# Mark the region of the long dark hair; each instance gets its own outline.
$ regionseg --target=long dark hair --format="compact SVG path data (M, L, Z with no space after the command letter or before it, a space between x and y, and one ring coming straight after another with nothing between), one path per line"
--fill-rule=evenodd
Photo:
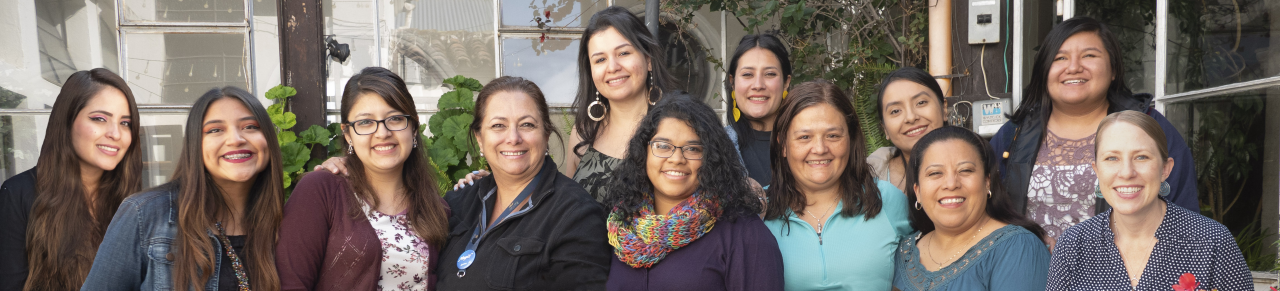
M1107 94L1107 100L1114 106L1117 100L1132 98L1133 93L1124 82L1125 78L1122 61L1122 51L1118 41L1115 36L1106 25L1092 18L1079 16L1067 20L1053 27L1046 37L1035 57L1031 76L1020 105L1010 118L1014 123L1020 123L1026 118L1033 116L1046 121L1052 111L1052 102L1047 86L1048 75L1054 59L1065 40L1078 33L1085 32L1094 32L1099 36L1110 58L1109 65L1114 75L1114 79L1110 81Z
M800 84L794 87L787 100L783 102L779 117L775 122L770 154L773 184L766 192L770 202L765 213L765 219L775 219L785 217L789 211L800 214L807 204L806 196L796 188L797 182L784 154L786 150L786 139L793 121L804 109L823 104L832 106L841 113L848 129L849 145L847 165L839 180L841 199L845 206L839 214L845 217L864 215L867 220L874 218L881 210L883 204L870 165L866 163L866 148L860 123L852 103L845 93L832 83L822 80L817 80Z
M945 112L946 108L945 106L946 102L943 92L935 78L921 69L914 67L904 67L895 70L885 76L881 83L877 87L877 91L873 98L877 105L873 110L881 122L881 126L884 127L884 96L886 88L892 83L900 80L912 82L926 87L932 91L936 97L939 104ZM896 150L890 158L895 158L903 155L902 150ZM944 115L943 124L947 122Z
M763 33L744 36L740 41L730 61L726 71L725 88L726 92L734 92L735 82L739 60L746 52L756 48L763 48L773 53L780 63L782 73L785 79L784 84L792 79L792 65L789 59L789 54L784 44L775 36L771 34ZM732 123L732 125L739 136L738 143L740 148L750 147L753 138L749 122L743 120ZM733 120L733 110L726 110L726 120ZM727 108L733 104L732 96L725 99Z
M659 100L664 92L671 92L677 83L665 66L666 54L654 35L650 34L643 22L623 6L611 6L593 15L581 38L577 62L578 80L578 90L572 106L575 113L574 129L582 140L572 148L574 153L580 156L596 141L601 124L605 121L594 121L589 116L589 105L596 100L597 89L594 84L589 58L589 44L594 35L613 27L644 56L649 59L653 81L651 87L658 90L650 90L648 98L652 100ZM611 109L610 103L607 98L600 98L600 103Z
M122 78L106 69L96 69L75 72L66 80L53 106L36 166L36 193L26 235L26 255L29 271L24 290L56 290L79 289L89 271L106 229L123 199L141 188L142 157L139 151L141 142L138 110L131 90ZM118 165L100 177L93 204L86 201L84 185L80 173L80 159L73 147L72 127L78 114L95 95L109 87L120 90L127 101L132 121L129 126L131 142Z
M243 224L247 234L245 250L244 265L250 279L251 290L280 290L280 282L275 265L276 239L281 219L284 200L282 159L275 128L267 112L259 101L248 92L240 88L228 86L221 88L214 88L195 101L186 122L183 148L171 181L157 188L176 191L178 226L173 277L176 288L202 290L205 282L210 279L221 250L214 250L209 233L218 217L230 217L230 210L219 189L205 166L203 156L203 123L210 105L217 100L232 99L239 101L252 113L254 119L260 126L267 143L265 151L268 161L267 167L255 176L243 214Z
M440 245L445 242L448 231L446 208L441 199L432 168L426 158L425 146L412 147L402 169L402 186L406 188L407 219L416 234L426 241L434 245ZM396 74L382 67L367 67L348 81L344 89L340 113L341 123L348 124L352 108L362 94L368 93L379 97L394 109L408 115L412 125L407 129L416 134L421 130L421 123L415 109L413 100L403 80ZM348 214L357 219L364 219L359 199L368 203L372 209L380 204L365 174L363 161L355 154L345 154L345 165L349 169L347 179L354 195L348 195Z
M945 126L928 133L917 142L912 152L913 159L908 162L906 176L906 193L909 205L917 203L917 194L914 189L919 182L919 171L925 152L934 145L939 142L951 140L961 140L972 147L965 149L977 151L982 162L983 174L989 181L991 194L991 198L987 199L985 210L985 214L994 219L1005 223L1021 226L1034 234L1043 241L1045 233L1042 227L1033 221L1023 216L1020 211L1013 206L1012 199L1000 181L997 166L991 156L992 152L990 145L983 139L975 133L965 128L950 126ZM922 233L927 233L936 229L933 222L924 211L913 207L909 207L909 218L911 226Z
M746 170L738 161L732 144L712 109L704 103L698 102L685 95L670 95L657 103L644 118L629 142L625 158L614 170L614 175L607 189L611 189L605 200L605 205L620 212L625 217L634 217L653 190L653 185L647 173L648 143L656 134L661 121L669 118L683 121L695 131L704 149L701 166L698 171L698 190L721 206L721 220L734 221L738 216L758 214L762 206L758 197L753 194L745 180Z

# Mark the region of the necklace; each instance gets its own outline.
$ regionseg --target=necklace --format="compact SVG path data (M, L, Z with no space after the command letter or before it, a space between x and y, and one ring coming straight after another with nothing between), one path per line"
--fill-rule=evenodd
M936 240L936 234L930 239L930 251L929 258L936 264L941 267L945 265L935 259L933 255L934 251L933 252L932 248ZM950 257L946 261L948 264L953 263L957 256L961 255L963 252L969 250L966 248L956 252ZM965 244L966 245L973 242L978 234L982 233L982 229L981 225L978 229Z
M218 231L217 237L231 261L235 276L237 280L239 290L244 291L249 291L249 283L247 274L239 257L234 252L230 242L225 233L225 231L220 222L216 222L215 225Z
M824 244L823 243L822 236L823 229L825 222L825 218L829 217L831 213L829 213L838 202L837 202L830 205L828 209L824 213L823 219L821 219L813 215L810 211L806 209L805 211L808 215L816 220L818 224L817 227L817 233L819 240L820 245Z

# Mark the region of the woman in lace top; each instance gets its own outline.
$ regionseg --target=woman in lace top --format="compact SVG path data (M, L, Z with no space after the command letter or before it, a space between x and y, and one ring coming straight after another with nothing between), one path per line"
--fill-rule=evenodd
M1179 163L1172 171L1170 201L1188 209L1198 209L1194 164L1190 150L1177 132L1161 113L1151 108L1151 94L1133 94L1124 83L1126 79L1121 61L1122 52L1115 37L1105 25L1088 17L1075 17L1055 26L1046 37L1036 57L1032 75L1021 104L1009 120L991 140L1002 177L1016 208L1045 228L1051 244L1067 228L1105 210L1106 202L1092 196L1096 178L1089 164L1094 159L1093 135L1100 122L1107 114L1128 110L1143 112L1159 122L1167 136L1170 153Z
M1045 288L1050 255L1042 239L1043 230L1035 223L1023 217L1012 207L995 173L989 146L976 134L966 129L948 126L937 129L922 137L913 150L914 159L908 161L907 192L911 225L919 231L903 239L899 244L895 260L894 287L903 291L926 290L1040 290Z

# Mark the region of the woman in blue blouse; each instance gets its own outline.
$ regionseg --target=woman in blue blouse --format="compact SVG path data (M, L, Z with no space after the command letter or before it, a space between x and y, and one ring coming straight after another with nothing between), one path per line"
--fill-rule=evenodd
M798 84L782 105L775 126L777 137L770 142L774 185L768 191L769 203L765 216L765 224L776 239L783 256L786 290L886 290L891 287L893 255L900 238L911 232L906 215L906 198L891 183L875 180L865 159L863 133L851 103L843 92L833 84L823 81Z
M1068 229L1055 246L1049 275L1048 290L1108 290L1127 289L1148 290L1169 289L1185 273L1192 273L1200 285L1197 289L1252 290L1251 275L1231 234L1223 225L1169 201L1170 186L1168 181L1176 161L1170 157L1165 135L1156 119L1137 111L1123 111L1110 114L1101 121L1096 134L1094 170L1097 174L1098 185L1095 190L1112 208Z
M1041 290L1045 288L1050 256L1042 239L1044 232L1036 223L1021 216L1004 191L999 180L989 145L978 135L964 128L946 126L928 133L917 142L908 161L907 192L911 224L918 232L903 239L899 244L895 261L894 287L904 291L923 290Z

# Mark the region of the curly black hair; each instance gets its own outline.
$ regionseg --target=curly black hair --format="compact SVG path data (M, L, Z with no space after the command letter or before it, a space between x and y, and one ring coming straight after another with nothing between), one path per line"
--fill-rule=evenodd
M645 203L646 196L652 195L653 187L646 170L647 159L649 154L648 142L656 135L660 122L670 118L686 122L694 131L702 143L704 150L702 165L698 171L698 190L718 202L722 211L719 221L732 221L739 217L759 213L763 206L760 200L750 189L746 180L746 169L738 161L736 150L713 110L704 103L698 102L683 94L669 94L658 101L640 123L628 145L625 158L614 170L612 179L606 189L610 189L604 202L606 206L621 212L624 217L634 217Z

